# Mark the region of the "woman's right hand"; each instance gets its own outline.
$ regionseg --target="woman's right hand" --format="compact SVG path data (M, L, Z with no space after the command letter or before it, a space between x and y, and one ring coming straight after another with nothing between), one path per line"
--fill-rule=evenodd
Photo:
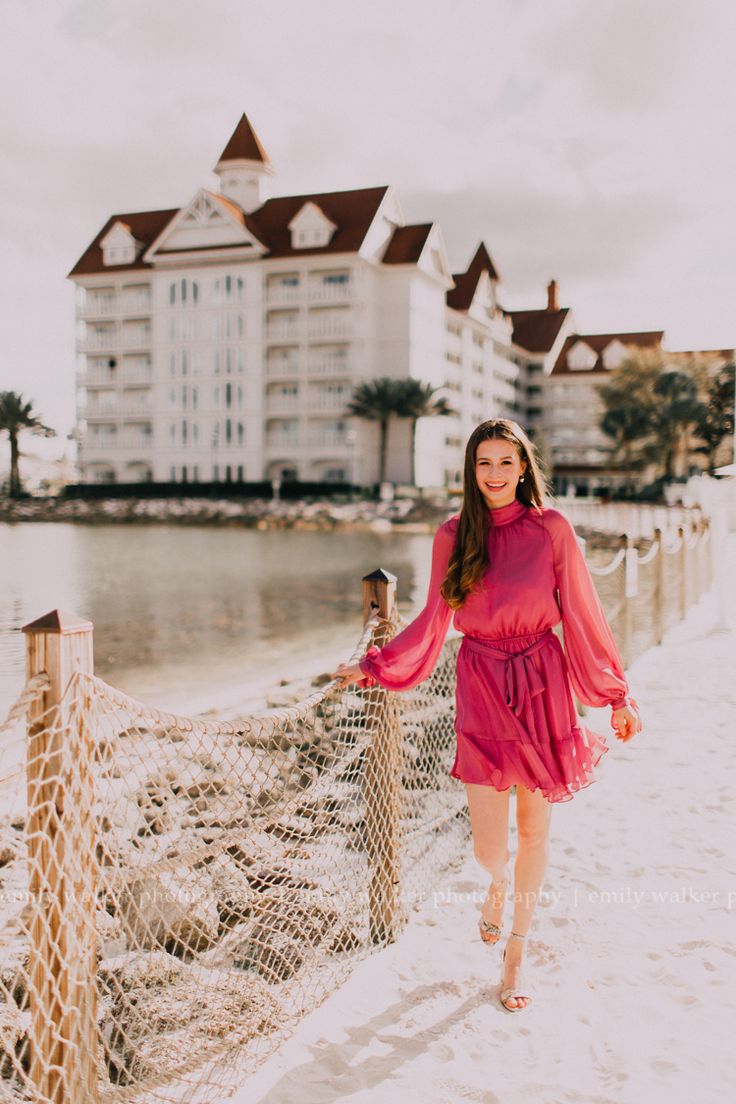
M340 679L340 686L347 686L352 682L356 682L367 678L358 664L349 664L341 663L335 671L330 673L333 679Z

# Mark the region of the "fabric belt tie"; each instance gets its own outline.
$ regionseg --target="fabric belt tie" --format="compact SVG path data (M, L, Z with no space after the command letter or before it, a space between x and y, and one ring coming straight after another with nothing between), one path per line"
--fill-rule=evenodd
M464 644L470 649L505 661L506 702L520 718L528 701L530 706L532 697L544 691L545 685L529 657L550 642L550 638L557 639L551 628L525 649L514 653L510 653L495 647L489 642L476 637L465 635Z

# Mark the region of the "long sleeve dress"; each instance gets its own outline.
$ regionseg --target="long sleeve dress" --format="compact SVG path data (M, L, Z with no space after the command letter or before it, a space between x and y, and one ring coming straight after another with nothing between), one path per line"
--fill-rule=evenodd
M541 792L549 802L568 800L580 789L598 779L594 769L609 747L604 737L579 723L572 693L589 706L631 707L642 730L636 702L630 696L621 658L570 521L554 507L539 509L517 500L492 510L488 536L490 565L484 577L455 612L439 594L457 534L458 514L440 525L433 540L431 575L425 607L415 619L382 648L371 646L360 661L361 686L381 685L392 690L408 690L429 676L438 660L450 623L465 636L457 655L455 732L457 739L455 761L449 774L463 782L485 784L504 791L516 783ZM562 622L564 649L552 628Z

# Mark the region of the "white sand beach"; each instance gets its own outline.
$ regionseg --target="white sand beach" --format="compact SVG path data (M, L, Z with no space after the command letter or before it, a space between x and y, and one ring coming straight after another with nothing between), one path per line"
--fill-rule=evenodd
M484 946L477 936L478 911L488 880L469 852L461 871L440 881L421 911L415 913L396 944L360 963L345 986L304 1019L294 1036L229 1099L238 1104L320 1104L348 1100L353 1104L384 1104L402 1099L436 1104L463 1099L488 1104L672 1104L734 1097L736 1083L730 1051L736 1004L736 819L736 580L730 578L728 594L709 593L664 640L633 663L627 673L644 720L644 733L623 745L609 728L610 710L590 710L587 722L608 736L611 749L599 767L599 781L553 810L549 867L527 945L526 974L535 1001L527 1010L509 1014L498 1003L502 945ZM516 853L515 800L510 809L512 856ZM731 631L714 631L725 608ZM510 931L511 904L509 900L503 926Z

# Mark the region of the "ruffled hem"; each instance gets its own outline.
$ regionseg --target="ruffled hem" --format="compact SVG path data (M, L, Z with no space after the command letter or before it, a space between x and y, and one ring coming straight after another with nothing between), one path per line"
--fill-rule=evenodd
M475 739L457 732L457 752L449 775L465 783L488 785L502 792L520 784L533 792L540 790L544 798L551 802L569 801L577 792L600 779L595 768L610 749L605 737L576 723L572 728L568 738L558 741L542 756L532 744L513 740Z

